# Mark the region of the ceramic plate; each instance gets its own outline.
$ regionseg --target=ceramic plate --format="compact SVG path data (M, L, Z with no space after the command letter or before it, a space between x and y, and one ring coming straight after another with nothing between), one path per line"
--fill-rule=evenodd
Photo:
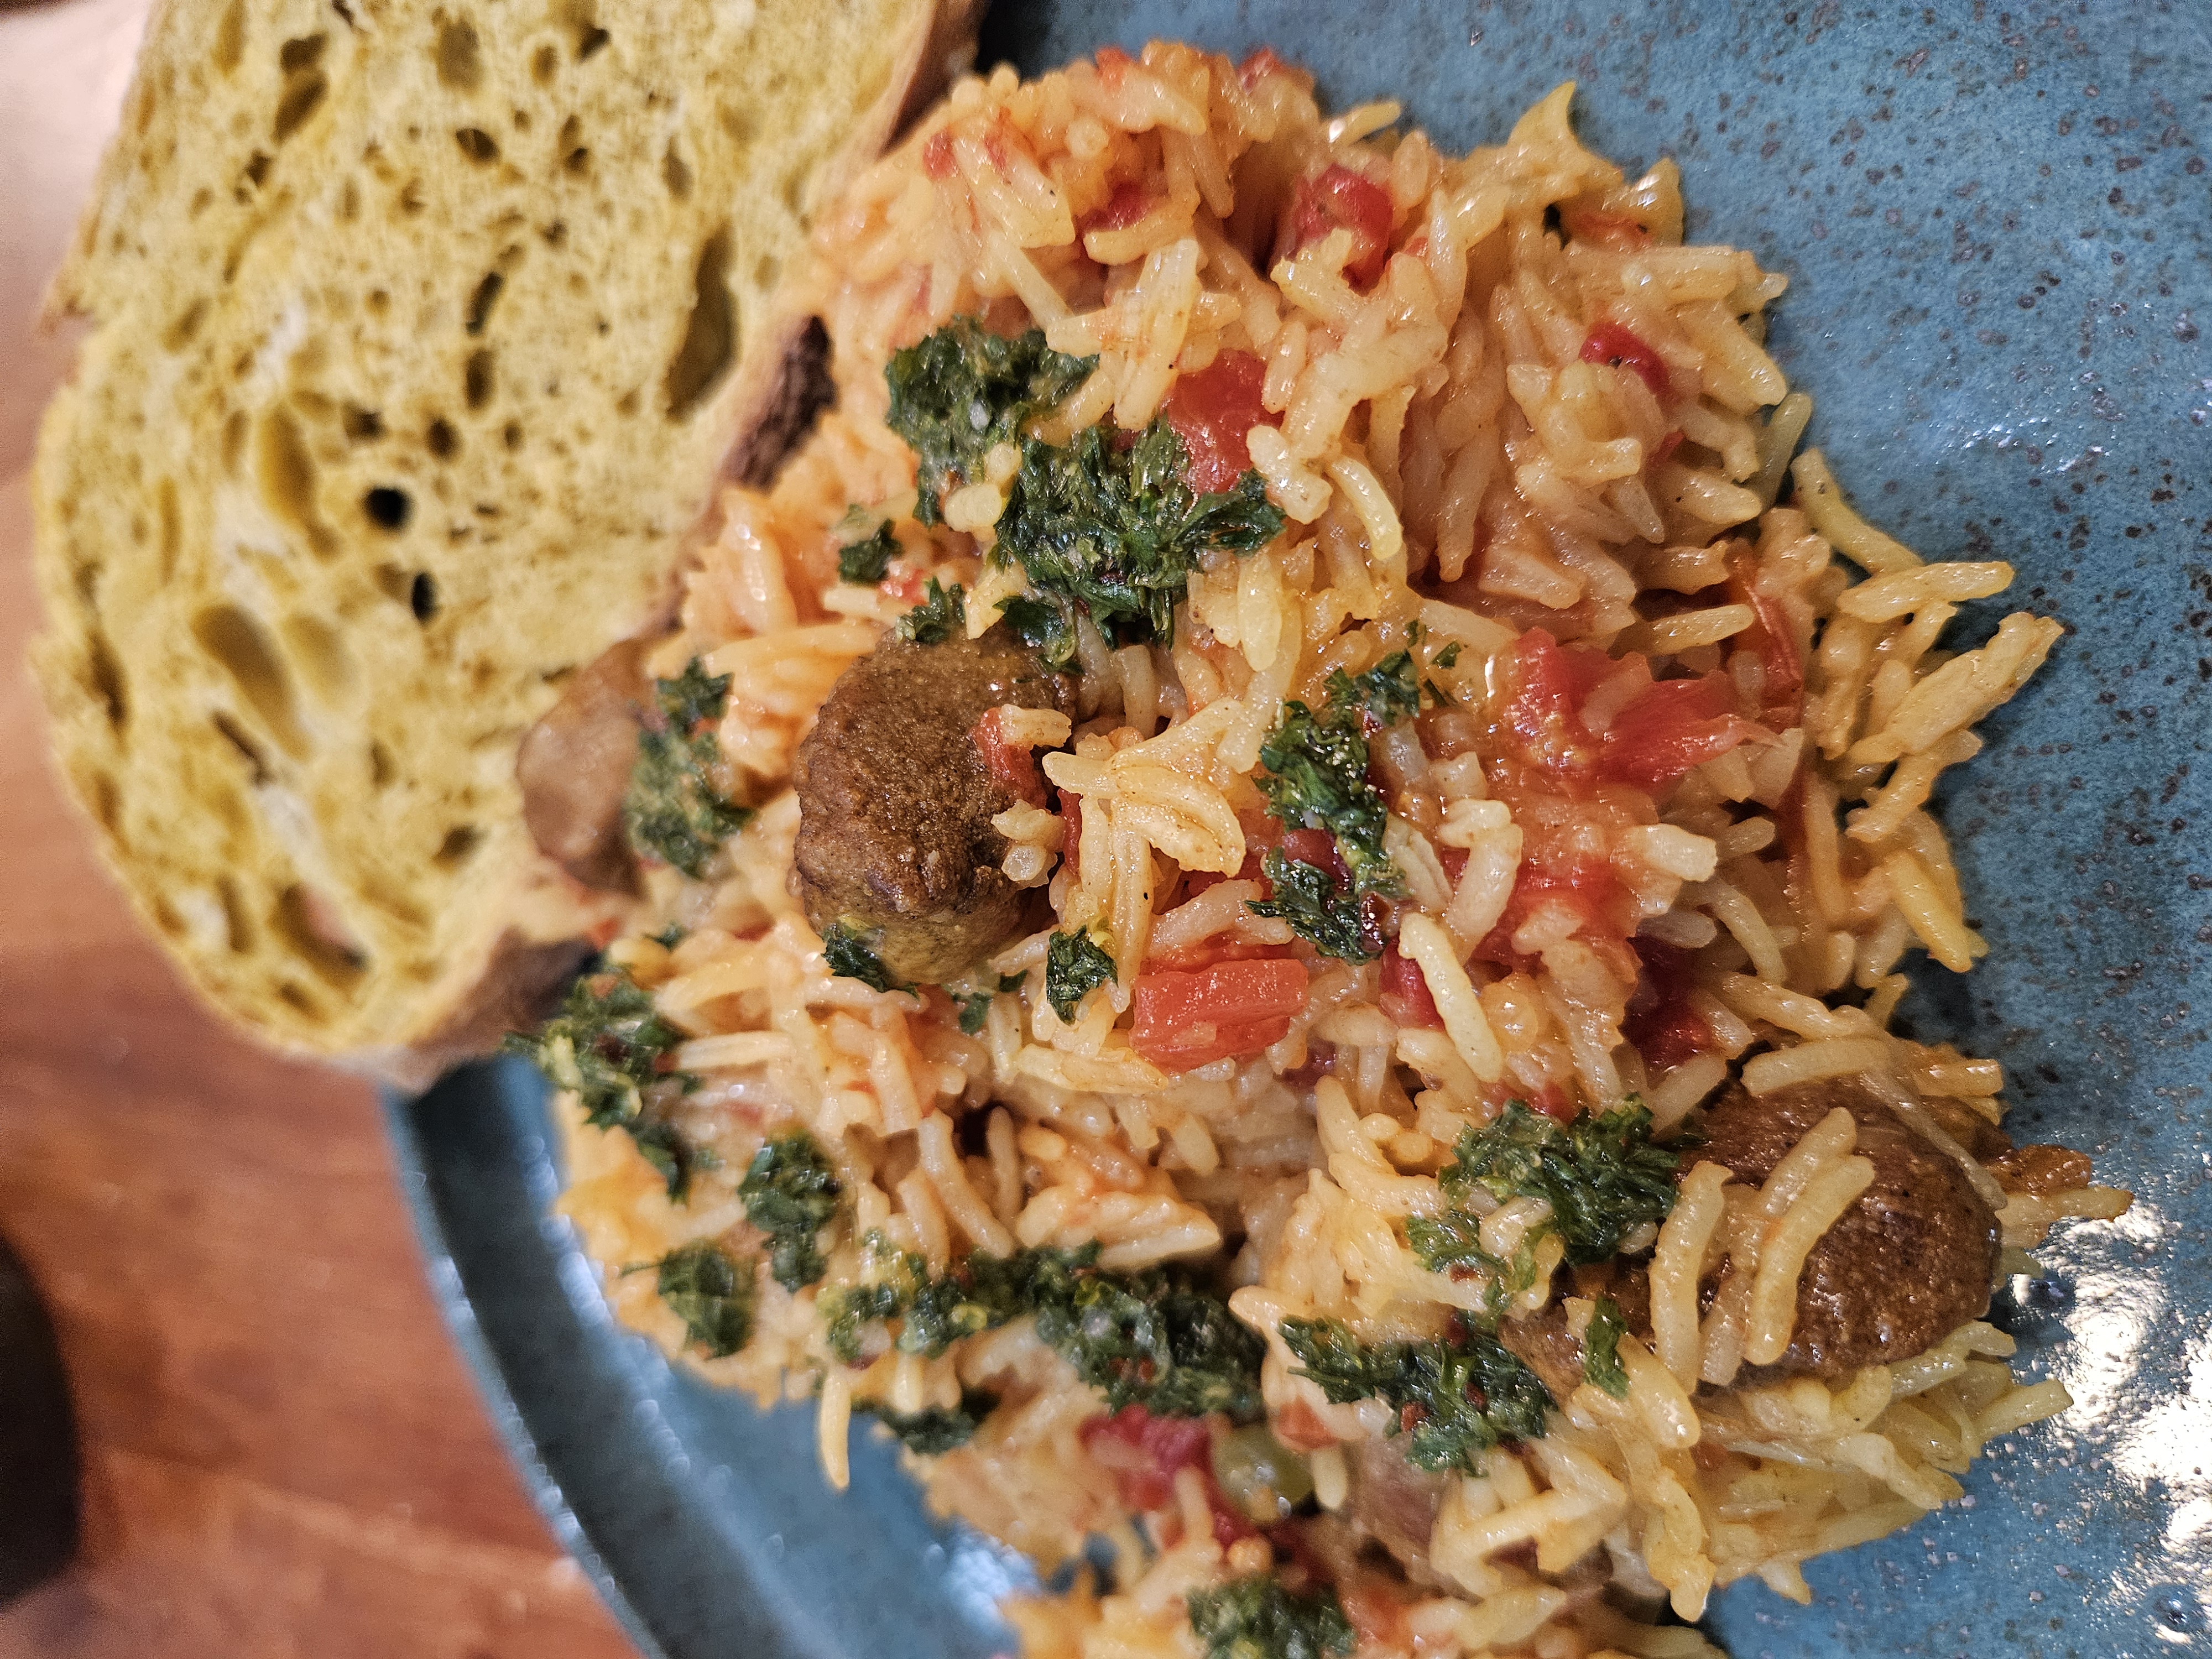
M2018 1139L2070 1142L2140 1196L2128 1218L2064 1237L1996 1305L2033 1371L2065 1382L2075 1407L1992 1449L1960 1504L1887 1540L1811 1566L1809 1607L1747 1582L1717 1596L1708 1625L1735 1656L2212 1654L2212 1273L2208 1273L2207 1023L2212 1017L2212 15L2200 0L2002 9L2026 0L1518 4L1094 1L1010 9L991 18L983 54L1035 73L1103 45L1173 35L1237 56L1263 43L1315 70L1331 106L1389 95L1447 149L1498 140L1517 112L1562 79L1579 81L1578 128L1593 147L1631 167L1671 154L1683 169L1691 239L1742 245L1791 279L1769 344L1819 408L1811 435L1866 515L1930 556L2009 558L2021 574L2010 596L2069 624L2044 674L1982 727L1989 749L1941 802L1990 958L1966 981L1925 967L1905 1013L1913 1031L2004 1062ZM465 1072L390 1115L441 1299L542 1504L647 1654L677 1659L984 1659L1011 1646L994 1603L1029 1576L1018 1557L927 1517L884 1444L860 1435L848 1493L820 1483L805 1410L764 1414L691 1382L611 1322L570 1230L548 1215L560 1172L535 1074L509 1065ZM1981 605L1965 621L1985 634L1997 611Z

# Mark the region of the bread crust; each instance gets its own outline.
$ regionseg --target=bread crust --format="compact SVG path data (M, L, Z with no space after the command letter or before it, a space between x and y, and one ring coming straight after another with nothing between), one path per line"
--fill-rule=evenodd
M321 0L159 0L125 112L48 309L90 314L96 326L43 423L33 480L36 562L48 624L32 650L60 770L118 882L201 997L270 1045L417 1086L526 1018L630 901L579 884L532 844L514 775L515 745L576 667L667 615L682 550L732 466L757 476L793 431L786 368L811 319L789 302L807 213L834 198L938 86L979 10L972 0L762 1L747 14L654 0L559 6L540 21L404 0L342 18ZM820 101L843 97L844 119L780 88L777 54L804 60Z

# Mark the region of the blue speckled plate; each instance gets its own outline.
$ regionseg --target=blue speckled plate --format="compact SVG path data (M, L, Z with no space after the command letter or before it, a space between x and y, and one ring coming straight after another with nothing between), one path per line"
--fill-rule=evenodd
M1906 1012L1917 1030L2005 1062L2019 1136L2082 1146L2139 1200L2116 1227L2082 1229L2045 1254L2052 1275L1998 1303L2034 1370L2067 1383L2075 1408L1992 1449L1960 1504L1889 1540L1811 1567L1808 1608L1747 1583L1717 1596L1710 1625L1736 1656L2212 1654L2212 1267L2208 1267L2207 1021L2212 1018L2212 0L2050 5L2022 0L1521 4L1073 0L995 15L985 52L1034 72L1100 46L1174 34L1237 55L1263 42L1313 67L1334 105L1390 94L1446 147L1492 141L1548 87L1575 77L1583 134L1626 165L1670 153L1682 164L1692 238L1742 244L1793 279L1770 342L1790 378L1819 402L1813 436L1867 514L1930 555L2010 558L2022 596L2071 629L2034 685L1984 727L1990 749L1942 803L1990 959L1964 982L1929 968ZM1007 1647L994 1598L1027 1575L1018 1559L927 1519L885 1449L863 1435L848 1494L823 1488L802 1410L761 1415L679 1375L611 1323L571 1232L546 1216L559 1179L540 1093L530 1074L506 1066L467 1072L390 1115L441 1301L547 1513L647 1653L678 1659L982 1659Z

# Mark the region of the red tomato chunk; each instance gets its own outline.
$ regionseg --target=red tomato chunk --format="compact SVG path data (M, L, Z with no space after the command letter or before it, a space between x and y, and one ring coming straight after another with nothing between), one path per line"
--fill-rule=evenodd
M1632 945L1643 970L1622 1028L1624 1034L1649 1065L1668 1070L1703 1050L1717 1047L1710 1025L1686 999L1694 984L1690 952L1655 939L1638 937Z
M1615 717L1605 737L1600 770L1606 778L1657 790L1672 784L1696 766L1728 752L1744 740L1753 728L1730 711L1734 691L1725 675L1717 673L1699 678L1658 682L1651 684Z
M1249 352L1231 349L1220 352L1206 368L1180 376L1163 407L1162 412L1184 444L1188 457L1186 481L1200 495L1227 490L1251 465L1246 434L1255 424L1280 425L1280 416L1267 411L1261 402L1266 368L1259 358Z
M1046 804L1044 783L1030 747L1008 739L1003 732L1001 708L988 709L974 727L971 737L988 774L1018 799L1040 808Z
M1733 686L1724 674L1649 684L1617 713L1601 738L1594 736L1582 720L1582 707L1591 689L1626 665L1642 672L1642 659L1632 653L1617 662L1595 650L1561 648L1547 631L1533 628L1523 634L1505 661L1507 694L1503 719L1528 762L1563 783L1588 784L1596 780L1633 784L1656 793L1671 785L1695 766L1728 752L1755 729L1732 712Z
M1384 1013L1398 1025L1422 1027L1431 1030L1443 1030L1443 1023L1419 962L1401 953L1395 941L1386 946L1382 961L1380 1004Z
M1654 395L1663 400L1671 394L1671 372L1655 349L1632 330L1612 321L1601 321L1593 326L1579 353L1583 362L1606 363L1631 370L1644 379Z
M1352 250L1345 267L1345 276L1357 287L1369 287L1380 276L1390 254L1389 239L1393 214L1389 193L1358 173L1337 162L1319 174L1299 181L1279 235L1278 258L1292 256L1324 239L1332 231L1342 228L1352 233Z
M1138 182L1125 180L1117 184L1105 204L1085 216L1079 228L1085 232L1094 229L1122 230L1139 222L1153 207L1156 199Z
M1214 1540L1224 1548L1243 1538L1255 1535L1254 1528L1222 1492L1212 1472L1212 1435L1204 1419L1156 1418L1140 1406L1131 1405L1113 1414L1092 1418L1079 1426L1079 1436L1092 1459L1114 1474L1121 1500L1131 1509L1152 1514L1168 1508L1174 1503L1176 1475L1183 1468L1195 1469L1202 1478L1212 1512Z
M1305 965L1291 958L1224 961L1198 972L1151 968L1140 974L1134 984L1133 1044L1140 1055L1169 1071L1186 1071L1218 1059L1257 1054L1288 1033L1291 1018L1304 1006L1308 975Z

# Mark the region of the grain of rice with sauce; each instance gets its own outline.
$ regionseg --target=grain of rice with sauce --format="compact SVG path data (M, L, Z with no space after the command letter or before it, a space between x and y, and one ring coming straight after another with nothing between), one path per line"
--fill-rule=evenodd
M1576 140L1562 86L1492 148L1448 157L1380 103L1324 119L1306 76L1262 52L1243 64L1160 43L1042 77L969 79L823 218L814 248L838 402L769 491L728 489L654 672L720 681L713 787L754 811L697 879L647 860L647 923L617 941L538 1053L568 1095L572 1217L625 1321L763 1402L818 1394L822 1463L840 1485L856 1412L898 1431L933 1501L1054 1565L1102 1533L1119 1553L1115 1583L1009 1608L1032 1659L1191 1656L1273 1617L1341 1655L1711 1652L1693 1633L1641 1622L1748 1576L1803 1601L1802 1561L1890 1532L1952 1498L1984 1444L2065 1407L2060 1386L2015 1378L2002 1333L1961 1316L1916 1348L1808 1359L1800 1301L1817 1274L1871 1296L1835 1248L1878 1194L1956 1189L1968 1275L2014 1270L2053 1222L2124 1211L2078 1154L2005 1139L2000 1067L1890 1030L1911 948L1960 973L1983 954L1929 793L2062 632L2022 611L1972 650L1947 641L1957 606L2007 586L2004 563L1927 563L1851 511L1761 338L1785 281L1733 248L1686 245L1674 164L1630 179ZM978 720L1018 796L988 819L993 856L1026 922L945 986L896 984L878 934L811 922L792 874L804 813L793 763L823 701L909 608L964 600L939 634L976 638L1016 617L1070 690ZM1164 453L1189 487L1161 524L1228 501L1258 545L1199 538L1155 613L1071 603L1036 538L1047 475L1105 422L1091 469ZM921 485L893 386L922 343L1027 333L1032 371L1072 370L980 454L948 451ZM1694 1127L1724 1112L1775 1139L1754 1171L1701 1158Z

